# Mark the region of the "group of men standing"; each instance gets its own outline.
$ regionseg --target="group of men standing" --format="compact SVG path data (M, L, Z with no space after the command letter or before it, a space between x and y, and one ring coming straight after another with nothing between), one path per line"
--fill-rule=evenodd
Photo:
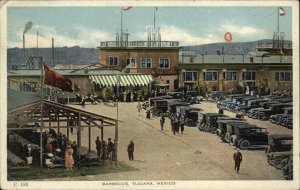
M96 145L97 155L101 160L105 160L109 159L114 161L115 159L116 161L115 150L115 145L111 140L111 138L108 138L108 142L104 141L105 140L101 141L99 138L99 136L97 136L97 138L95 142Z

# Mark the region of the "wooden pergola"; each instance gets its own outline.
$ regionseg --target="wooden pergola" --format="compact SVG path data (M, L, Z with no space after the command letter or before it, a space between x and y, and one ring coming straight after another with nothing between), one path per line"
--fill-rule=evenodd
M77 145L79 149L81 146L81 128L88 128L88 154L91 150L91 128L96 127L100 129L101 133L101 140L103 140L104 127L115 127L115 149L116 161L117 159L118 131L118 121L114 119L89 112L71 107L61 104L50 101L44 100L40 100L32 103L8 110L7 115L7 131L21 130L25 130L40 129L40 145L41 149L40 153L41 161L41 167L42 165L43 146L42 141L42 131L45 129L56 129L59 133L61 128L66 128L67 133L66 135L69 140L69 128L72 126L69 126L71 120L75 121L75 126L77 129ZM28 126L27 123L38 123L38 126ZM49 126L45 126L46 123Z

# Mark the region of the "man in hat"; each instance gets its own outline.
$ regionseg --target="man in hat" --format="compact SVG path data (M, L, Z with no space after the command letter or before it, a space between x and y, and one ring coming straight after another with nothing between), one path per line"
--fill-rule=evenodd
M234 168L237 173L239 173L240 165L240 164L242 161L242 155L238 148L236 148L236 152L234 153L233 157L235 164L235 168Z
M108 138L107 150L108 156L107 155L108 159L112 159L112 154L114 150L114 144L111 140L111 138Z
M133 156L134 148L134 144L132 140L131 140L127 147L127 149L129 160L130 161L134 160L134 154Z
M99 138L99 136L97 136L97 138L95 142L96 145L97 155L100 159L101 154L102 144L102 143Z
M162 113L160 120L161 131L162 129L163 131L163 126L165 122L165 118L163 114Z

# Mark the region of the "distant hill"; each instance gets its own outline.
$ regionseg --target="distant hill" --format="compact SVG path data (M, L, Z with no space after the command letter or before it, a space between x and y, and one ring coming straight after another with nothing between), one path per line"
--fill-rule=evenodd
M93 48L84 48L77 46L73 46L75 47L68 47L54 48L54 63L55 65L60 64L72 64L79 65L97 63L99 62L99 49ZM11 48L7 50L8 68L11 68L13 64L14 65L19 65L19 66L26 63L28 58L30 55L35 56L39 55L43 57L43 62L51 66L52 62L52 48L26 48L25 52L25 56L24 57L24 52L22 48Z
M90 64L99 62L99 49L93 48L84 48L77 46L72 47L62 47L54 49L54 63L55 65L59 64L63 65L65 64L80 65ZM241 53L241 50L245 54L255 50L257 43L262 43L273 42L269 39L265 39L263 40L248 42L222 43L217 43L202 45L190 46L186 46L182 47L182 51L183 50L195 51L200 54L203 53L208 55L212 55L217 54L218 50L221 54L224 50L224 55L236 55ZM42 56L45 63L51 65L52 61L52 48L27 48L25 51L25 56L22 48L10 48L7 52L8 65L8 69L12 68L12 65L21 65L25 63L30 55L37 56L37 55ZM289 40L285 42L290 42Z

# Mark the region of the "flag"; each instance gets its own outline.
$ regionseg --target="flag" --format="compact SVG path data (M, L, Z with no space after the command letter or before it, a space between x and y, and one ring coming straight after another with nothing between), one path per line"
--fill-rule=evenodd
M72 90L72 81L68 78L61 75L57 73L51 69L45 64L44 65L44 84L59 88L60 89L63 91L66 91L71 92Z
M132 7L133 6L129 6L121 9L125 11L126 11L131 9Z
M279 14L280 16L284 16L285 14L285 10L281 7L279 7Z

